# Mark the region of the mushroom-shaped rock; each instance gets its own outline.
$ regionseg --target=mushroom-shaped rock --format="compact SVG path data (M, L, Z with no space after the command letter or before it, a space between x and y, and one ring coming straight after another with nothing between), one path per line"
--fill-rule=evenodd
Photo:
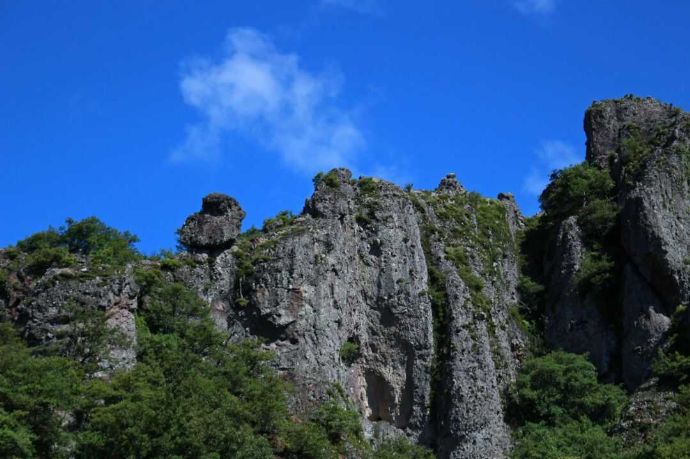
M226 195L218 193L212 193L203 198L201 211L188 217L184 224L178 231L180 243L192 250L215 250L230 247L240 233L242 221L246 214L235 199Z
M442 179L437 188L435 192L446 194L456 194L465 192L465 188L460 184L456 177L456 174L452 173L449 173Z

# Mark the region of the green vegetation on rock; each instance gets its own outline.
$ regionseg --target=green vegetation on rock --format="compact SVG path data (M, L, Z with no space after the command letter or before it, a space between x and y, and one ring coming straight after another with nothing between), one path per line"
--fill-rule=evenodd
M571 216L576 216L586 236L592 240L598 239L609 232L616 220L617 208L613 203L614 183L607 170L586 163L582 163L552 173L549 184L540 197L540 203L544 214L543 223L550 226L560 222Z
M51 267L67 267L75 265L79 256L86 257L94 269L101 272L120 269L128 263L133 262L142 257L133 245L139 241L137 237L127 231L121 232L106 225L95 217L90 217L80 221L67 218L66 225L57 229L53 228L35 234L17 243L16 249L24 256L18 262L19 268L34 276L40 276Z
M132 369L115 373L108 379L94 378L83 362L51 354L45 348L38 354L19 339L11 325L0 323L0 456L16 458L50 457L63 458L121 457L240 458L294 458L335 459L350 453L362 458L432 457L428 451L401 441L386 442L376 451L364 437L359 414L342 390L336 387L330 391L328 399L307 418L302 421L289 412L287 401L289 386L269 365L272 356L253 341L234 344L214 328L206 305L183 285L166 280L168 276L153 265L137 268L135 275L144 295L137 314L137 363ZM107 346L102 340L83 337L95 346ZM94 323L102 321L99 315L92 318Z
M338 178L337 172L334 170L332 170L327 173L319 172L313 177L312 181L315 187L322 182L326 184L329 188L336 189L340 188L340 182Z
M622 267L620 248L617 242L619 238L619 224L618 207L615 201L616 188L608 170L588 163L582 163L552 173L550 182L540 197L540 201L543 213L529 220L522 238L522 249L527 258L523 262L523 272L534 284L543 282L542 262L548 248L557 238L562 225L567 219L574 217L581 234L585 252L575 279L582 297L591 296L608 315L618 309L616 293ZM543 314L543 298L530 298L533 303L534 311L526 313L539 321L539 316ZM527 293L522 289L521 294ZM522 287L529 287L523 283Z
M614 275L613 271L615 267L615 264L611 257L603 253L595 251L586 251L580 267L577 273L576 278L579 287L584 293L601 291L610 288L610 284Z
M339 354L342 361L348 365L350 365L356 361L360 354L359 344L353 341L349 340L343 343L339 351Z
M288 226L298 217L290 211L285 210L280 212L274 217L264 220L263 225L263 231L273 230L287 226Z

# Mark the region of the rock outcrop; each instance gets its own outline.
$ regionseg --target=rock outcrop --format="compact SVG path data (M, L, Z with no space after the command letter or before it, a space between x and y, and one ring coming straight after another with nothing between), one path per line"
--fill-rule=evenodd
M601 372L635 389L650 376L650 365L667 336L672 316L680 304L687 304L690 294L690 274L687 269L690 253L690 206L690 115L672 106L649 98L644 99L630 96L623 99L597 102L586 112L585 129L587 136L587 162L609 171L615 185L618 214L618 255L615 261L619 279L612 292L618 304L605 306L621 313L606 316L588 295L575 292L573 288L582 252L582 239L577 235L577 221L564 221L546 264L549 280L550 304L546 334L550 345L574 352L587 352Z
M135 282L130 269L121 275L109 278L93 275L86 266L80 269L60 268L49 269L40 279L33 280L18 273L13 274L3 313L22 329L22 336L31 346L50 346L60 348L64 354L76 357L83 361L89 359L101 373L130 368L136 363L136 332L135 315L138 305L139 289ZM88 348L95 347L91 342L97 340L107 348L106 355L91 354Z
M212 193L203 198L201 211L188 217L184 224L178 231L180 243L192 251L210 251L228 248L240 233L242 221L246 215L235 199L219 193Z
M217 327L234 339L260 338L275 355L274 367L296 386L290 401L295 414L307 414L323 401L334 384L340 386L359 409L367 435L377 440L402 435L433 447L442 458L506 457L510 449L510 430L504 419L503 396L527 350L525 337L510 312L517 302L518 255L517 233L524 225L512 195L503 194L494 201L466 191L452 174L446 177L435 191L405 191L390 182L369 178L353 179L349 170L336 169L322 177L299 217L285 213L268 221L263 229L238 234L244 213L234 199L219 194L205 197L202 211L189 217L180 231L180 241L190 250L159 269L161 277L190 286L208 304ZM149 272L164 260L145 260L109 277L88 274L88 264L79 264L68 271L49 270L41 279L26 279L21 288L13 288L6 310L31 344L56 344L73 319L69 316L72 303L104 311L108 326L130 337L129 346L113 348L98 368L105 373L134 363L136 339L134 315L142 294L131 273L139 268Z
M581 231L575 217L570 217L561 223L545 267L548 281L547 285L545 339L552 347L561 348L573 353L586 354L607 380L616 380L617 359L619 340L614 324L607 320L595 298L580 291L577 281L577 274L580 269L585 252Z
M503 415L502 394L514 376L525 349L524 338L508 312L517 301L516 286L517 274L516 231L523 225L513 199L505 194L502 200L489 200L467 193L452 174L444 179L436 192L406 192L391 183L376 179L353 180L349 171L337 168L322 178L300 217L270 223L261 233L242 236L233 247L215 258L211 269L230 283L206 299L213 305L223 304L228 312L228 328L237 337L261 337L276 355L276 366L297 386L292 405L299 412L309 412L333 384L341 385L359 408L368 434L374 436L404 435L435 447L441 457L503 457L510 449L510 434ZM463 242L469 244L465 254L469 264L459 266L450 261L445 251L453 244L456 256ZM497 238L500 228L501 245L494 253L476 242L479 237ZM492 209L488 228L486 222L478 222L474 204ZM209 278L200 276L193 283L201 293ZM428 278L442 272L443 283ZM355 355L344 355L344 348L356 349ZM443 303L431 300L434 294L443 296ZM458 224L465 226L459 235Z
M192 289L207 303L216 326L233 340L260 338L275 355L274 365L295 387L290 402L296 414L309 413L338 384L359 409L367 435L375 439L401 435L432 447L440 458L501 458L510 455L511 437L505 418L505 395L530 347L519 313L520 256L520 242L525 223L512 195L503 192L494 200L467 191L451 173L433 191L405 190L381 179L354 178L347 169L334 169L316 180L315 190L298 216L283 212L259 230L239 231L245 213L234 198L215 193L204 198L201 211L190 216L179 231L180 243L188 250L165 263L158 258L134 262L121 272L92 272L87 261L79 259L72 268L52 269L35 278L11 270L11 253L0 250L0 268L10 276L0 280L0 316L14 322L31 345L62 345L68 354L81 310L101 311L104 325L127 339L109 345L107 357L99 356L95 363L102 376L136 363L136 311L145 295L133 272L143 267ZM641 386L620 428L631 430L647 406L671 406L666 393L658 392L648 381L651 363L668 338L672 319L690 321L687 312L679 318L679 305L687 304L690 298L690 115L652 99L629 98L595 103L586 114L587 162L611 175L615 185L614 270L607 297L612 303L604 306L599 293L581 288L579 277L589 249L584 224L572 215L554 223L539 252L538 268L545 287L544 337L549 347L587 354L607 381L623 381L632 391Z

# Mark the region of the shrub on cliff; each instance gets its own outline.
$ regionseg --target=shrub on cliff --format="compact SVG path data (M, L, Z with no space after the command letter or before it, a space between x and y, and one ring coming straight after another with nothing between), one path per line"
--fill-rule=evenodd
M690 386L679 386L675 399L677 405L675 411L655 428L648 436L647 442L638 448L630 457L636 459L666 459L687 458L690 451Z
M602 169L586 162L551 173L549 184L539 198L541 206L545 213L552 218L565 218L569 216L578 214L597 200L610 198L614 188L614 183L607 170Z
M616 225L618 209L614 200L615 184L608 171L587 163L582 163L552 173L550 183L539 198L541 207L544 212L543 224L550 226L558 224L568 217L575 216L589 245L598 249L605 245L604 241L610 234Z
M70 266L76 263L76 255L88 257L94 266L102 268L116 268L141 258L134 245L139 240L136 236L126 231L122 232L106 225L96 217L90 217L79 221L67 218L66 225L57 229L53 228L35 234L17 243L17 248L26 255L23 266L30 274L41 275L49 268Z
M617 386L598 383L596 368L582 356L558 351L527 360L518 376L510 398L509 413L515 426L514 435L516 442L513 457L522 459L578 457L582 458L603 459L620 457L621 444L619 440L606 432L618 418L626 399L625 393Z
M586 420L574 421L555 427L547 426L540 423L530 423L523 427L516 435L516 445L511 457L523 459L561 459L568 458L591 459L620 459L622 446L619 440L608 435L603 428Z
M0 324L0 457L15 458L48 457L67 457L65 451L73 441L73 437L68 428L69 422L68 413L80 404L83 390L83 373L75 362L62 357L34 356L18 337L10 324Z
M585 417L593 422L603 425L609 424L617 418L626 399L624 391L617 386L598 383L596 368L583 356L556 351L541 357L533 358L526 362L516 380L512 401L514 413L521 422L543 422L551 426Z

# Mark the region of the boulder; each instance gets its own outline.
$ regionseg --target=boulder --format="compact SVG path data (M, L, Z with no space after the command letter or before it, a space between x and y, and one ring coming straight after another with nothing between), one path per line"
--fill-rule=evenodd
M205 251L225 249L231 246L241 232L241 225L246 214L235 199L226 195L218 193L212 193L203 198L201 211L188 217L184 224L178 231L180 243L192 251Z

